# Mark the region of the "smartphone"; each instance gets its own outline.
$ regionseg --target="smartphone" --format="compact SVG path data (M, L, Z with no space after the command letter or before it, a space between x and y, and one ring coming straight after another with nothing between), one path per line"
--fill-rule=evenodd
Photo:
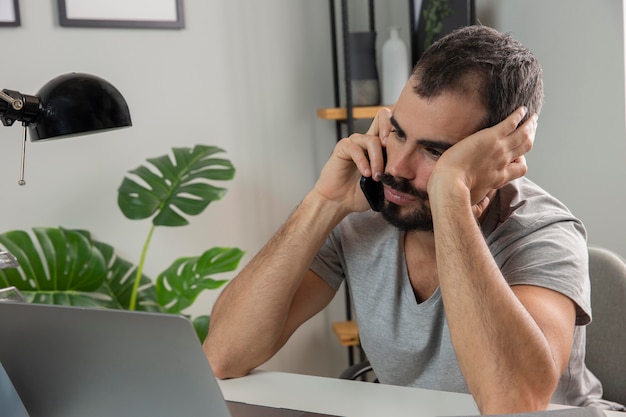
M383 186L381 182L373 180L371 177L362 176L360 180L360 186L370 206L374 211L378 212L382 209L384 202L384 195ZM383 154L385 163L386 165L387 157L386 152L383 147Z
M384 201L384 194L383 187L382 183L375 181L370 177L362 176L360 180L360 185L363 192L372 210L379 212L382 208Z

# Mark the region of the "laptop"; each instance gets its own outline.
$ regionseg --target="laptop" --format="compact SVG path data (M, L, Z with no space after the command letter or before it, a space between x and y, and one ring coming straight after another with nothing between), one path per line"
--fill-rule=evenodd
M26 409L6 372L0 363L0 412L3 417L29 417L28 413Z
M321 416L319 414L239 403L226 403L193 327L188 319L179 315L9 302L0 302L0 362L5 376L0 397L0 415L4 416L10 404L21 401L28 414L14 413L14 417L98 417L102 416L157 417L161 416L244 417ZM9 393L8 389L15 390L19 399Z

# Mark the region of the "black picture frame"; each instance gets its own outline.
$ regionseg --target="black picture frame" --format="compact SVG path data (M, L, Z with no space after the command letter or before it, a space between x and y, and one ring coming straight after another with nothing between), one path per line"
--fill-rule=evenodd
M142 28L165 29L180 29L185 28L183 4L183 0L151 0L156 4L168 6L171 12L162 14L156 19L148 13L144 17L137 17L137 13L145 8L146 1L134 0L124 0L124 6L129 13L125 13L124 16L132 16L128 17L112 18L108 15L102 13L101 9L106 7L109 3L108 0L100 0L100 4L93 8L93 13L89 10L81 12L80 16L72 12L74 6L79 5L84 9L87 3L82 0L57 0L58 4L59 24L63 27L86 27L109 28Z
M451 11L450 14L442 19L442 30L431 38L433 42L454 30L461 27L476 24L475 0L446 0L447 4ZM413 66L421 56L425 49L426 33L423 12L424 8L428 6L429 2L438 0L409 0L409 9L411 29L411 55Z
M19 7L19 0L0 0L0 27L16 27L21 26L20 12Z

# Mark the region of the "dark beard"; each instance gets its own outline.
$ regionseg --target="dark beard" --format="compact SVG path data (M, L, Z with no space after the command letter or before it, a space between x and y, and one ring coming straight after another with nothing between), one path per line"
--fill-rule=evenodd
M409 181L403 178L396 178L388 174L383 174L381 182L400 192L408 194L416 197L418 205L412 212L402 215L400 206L385 200L381 211L382 217L395 227L403 231L433 231L432 215L430 211L427 192L414 188Z

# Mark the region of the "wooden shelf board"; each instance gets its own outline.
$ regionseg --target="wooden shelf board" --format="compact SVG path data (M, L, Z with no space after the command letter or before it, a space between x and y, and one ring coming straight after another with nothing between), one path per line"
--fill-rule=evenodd
M355 321L345 321L341 322L332 322L332 328L339 342L343 346L358 346L360 343L359 335L357 325Z
M317 111L318 118L332 120L347 120L347 108L319 108ZM364 107L353 107L353 119L373 119L377 113L380 108L385 107L392 108L390 106L368 106Z

